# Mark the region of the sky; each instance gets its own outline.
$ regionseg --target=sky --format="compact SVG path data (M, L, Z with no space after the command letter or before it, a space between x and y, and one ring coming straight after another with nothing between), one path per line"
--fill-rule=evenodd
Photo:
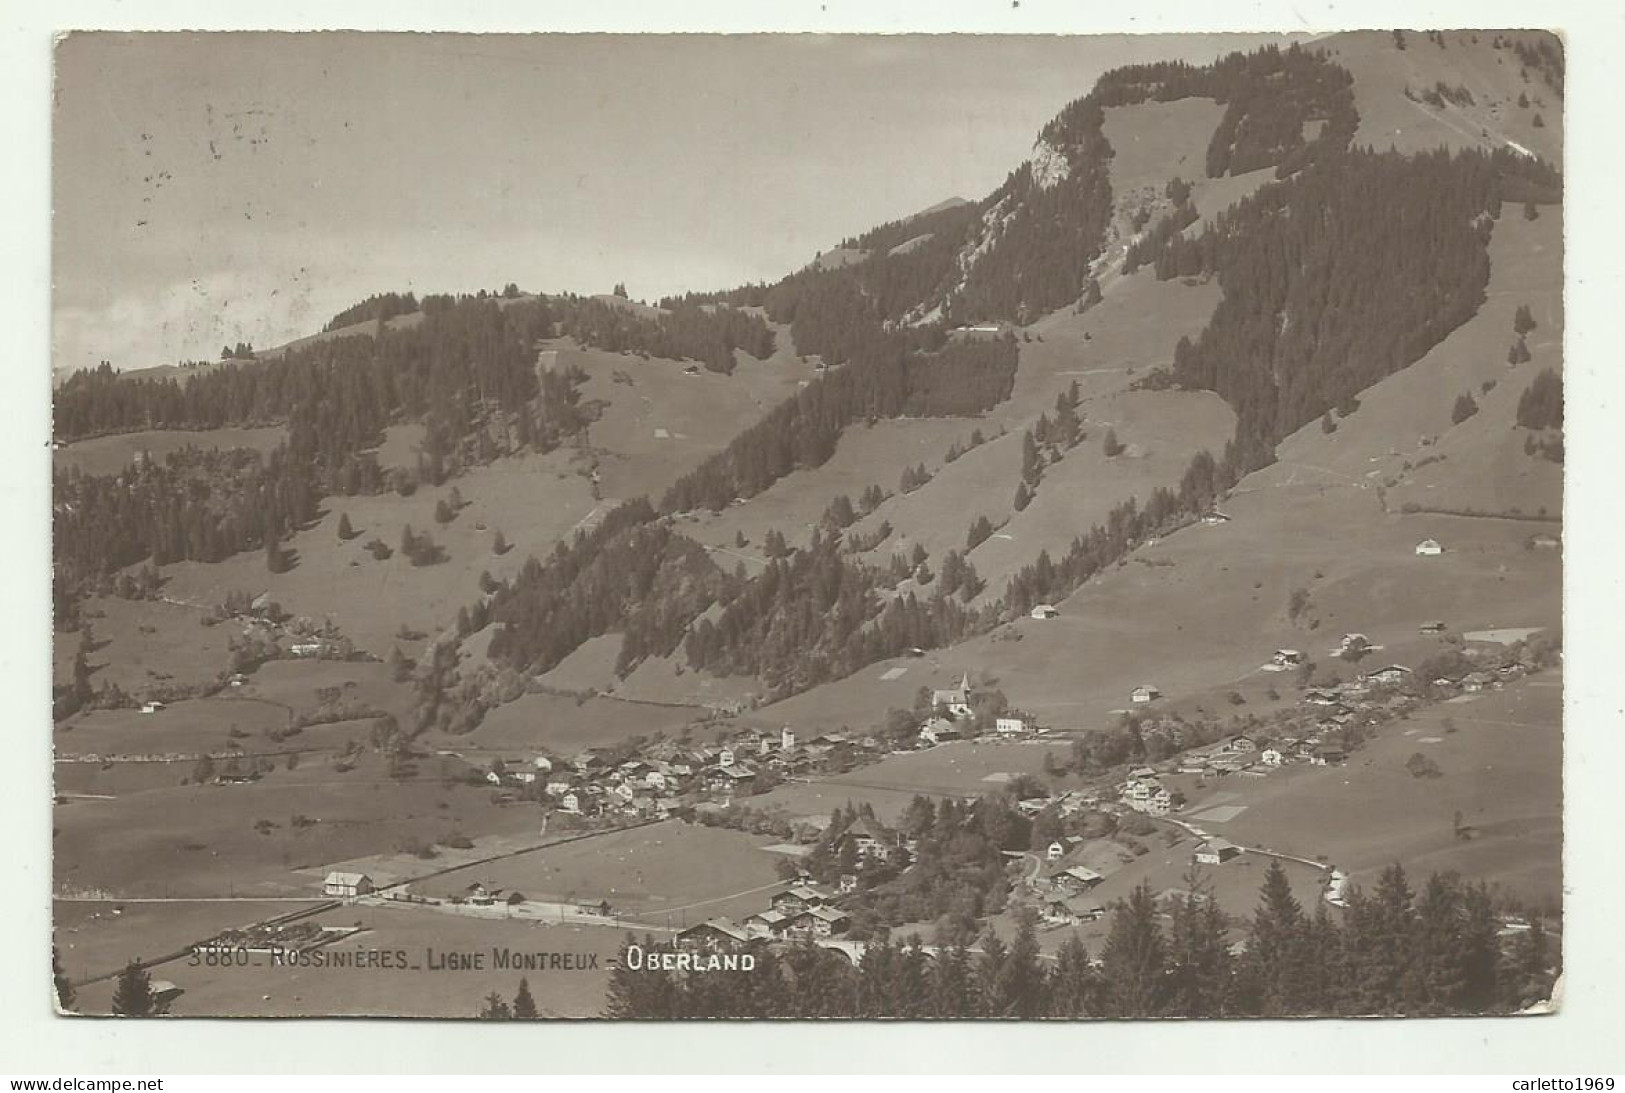
M1160 59L1204 60L1264 40L1255 36L734 36L91 33L68 36L57 46L53 154L53 370L63 373L107 360L124 369L215 357L224 343L270 347L318 329L336 312L376 291L459 292L517 283L528 291L600 293L623 281L635 299L778 278L846 237L953 197L982 198L1028 155L1039 127L1111 66Z

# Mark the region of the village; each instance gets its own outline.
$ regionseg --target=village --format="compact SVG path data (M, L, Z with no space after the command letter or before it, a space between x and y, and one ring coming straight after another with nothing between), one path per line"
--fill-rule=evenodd
M1121 717L1156 758L1130 762L1100 774L1051 777L1052 786L1027 777L1007 787L1014 809L1055 836L1027 851L1005 852L1022 874L1010 881L1011 896L1050 929L1101 921L1110 907L1096 892L1108 876L1093 832L1194 837L1191 864L1220 869L1248 852L1298 862L1319 872L1321 898L1341 907L1346 874L1335 865L1234 842L1201 826L1210 813L1187 814L1189 801L1226 779L1264 779L1287 768L1343 766L1381 728L1434 703L1497 689L1553 664L1561 653L1518 632L1484 632L1417 667L1384 663L1345 682L1311 684L1304 652L1278 648L1260 670L1267 673L1299 672L1303 679L1297 701L1239 731L1207 739L1211 726L1189 722L1149 683L1133 689ZM662 740L634 749L591 748L568 759L516 753L491 760L484 779L515 798L541 802L574 829L601 831L675 818L691 823L721 823L748 799L784 782L818 781L888 757L966 743L1067 741L1077 734L1050 730L1014 710L989 717L967 670L953 686L929 691L929 710L895 735L824 733L802 742L793 729L742 729L705 745ZM829 835L822 821L791 824L784 884L756 913L667 929L679 950L720 951L755 943L811 941L858 957L863 940L846 940L871 883L908 872L918 859L915 839L867 814ZM447 899L426 899L404 884L378 884L362 873L330 872L322 893L335 899L485 914L649 928L598 897L544 903L479 881ZM821 839L840 868L821 885L797 859ZM1379 649L1363 634L1349 633L1329 653L1343 661L1356 661ZM1423 636L1443 633L1442 622L1420 625Z

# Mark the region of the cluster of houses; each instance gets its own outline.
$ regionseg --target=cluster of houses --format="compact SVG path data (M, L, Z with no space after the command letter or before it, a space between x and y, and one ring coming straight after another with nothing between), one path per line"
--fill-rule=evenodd
M544 756L506 756L492 760L486 778L492 785L530 791L550 802L560 812L586 818L664 819L684 805L707 801L725 804L760 791L783 777L845 769L885 755L888 744L874 736L830 732L802 742L791 728L775 732L747 729L719 743L699 745L660 740L629 756L624 748L590 748L567 760Z
M916 747L927 748L952 741L966 738L974 733L971 723L976 714L971 704L972 687L966 671L957 685L951 687L935 689L931 692L932 712L921 725L917 736ZM994 719L994 733L1001 738L1019 737L1031 733L1035 727L1032 719L1018 712L1008 711Z
M842 873L835 891L814 883L810 875L803 872L789 888L774 895L766 908L737 923L725 918L712 919L679 933L676 944L679 949L713 951L737 948L752 940L786 941L831 939L847 933L851 916L837 905L840 898L858 890L858 874ZM838 860L854 862L859 868L870 862L907 863L912 857L911 845L896 831L870 817L858 817L836 836L829 847Z
M261 593L249 602L247 609L235 611L227 618L239 626L247 647L258 660L285 658L302 659L347 659L355 653L352 642L341 634L330 620L317 620L303 616L285 617L267 593Z
M1219 777L1241 773L1260 774L1293 763L1305 763L1318 766L1337 765L1347 761L1347 750L1339 744L1326 739L1342 726L1329 718L1325 726L1302 736L1289 736L1269 741L1262 746L1247 734L1236 735L1207 748L1195 749L1180 757L1177 773Z
M688 928L678 934L674 944L678 950L711 952L735 950L754 940L780 941L817 940L843 935L850 926L850 915L835 905L836 895L802 878L787 889L774 895L767 908L748 917L740 924L726 918L714 918Z

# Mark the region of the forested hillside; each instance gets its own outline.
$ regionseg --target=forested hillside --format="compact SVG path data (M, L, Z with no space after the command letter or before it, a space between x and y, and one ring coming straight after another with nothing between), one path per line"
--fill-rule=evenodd
M1415 360L1473 313L1483 296L1489 226L1506 205L1556 200L1562 180L1546 164L1514 152L1403 155L1348 148L1358 124L1349 74L1315 50L1296 47L1232 54L1210 65L1156 64L1114 69L1040 131L1033 156L984 199L885 224L844 241L855 262L810 266L775 283L663 301L659 309L608 298L525 296L516 289L464 298L381 294L335 317L330 328L421 311L422 322L298 348L271 362L233 364L189 380L122 381L106 370L73 378L58 392L57 435L68 438L123 430L287 423L288 443L263 462L240 454L187 453L114 480L58 477L59 582L65 591L139 561L216 560L243 549L265 549L269 568L289 563L278 546L327 496L395 488L367 453L393 421L424 422L420 475L431 483L505 452L554 446L584 423L569 376L536 372L535 345L551 335L616 352L700 361L713 372L731 373L738 352L765 359L776 347L769 321L788 325L798 354L819 356L828 369L673 484L655 506L640 499L468 608L468 629L499 621L490 657L512 668L544 673L591 637L621 633L620 673L681 648L690 668L758 677L775 696L795 692L904 650L954 642L1040 602L1058 601L1143 542L1197 518L1245 473L1270 461L1277 440ZM1237 437L1224 453L1198 452L1181 480L1118 503L1099 526L1079 530L1059 558L1042 551L974 611L966 605L982 584L962 553L929 560L918 550L878 564L860 562L840 539L845 522L826 523L806 550L771 550L760 571L725 573L671 518L700 510L719 511L832 458L844 429L864 421L987 414L1010 398L1024 344L1012 332L978 341L952 329L971 320L1025 323L1043 314L1096 303L1114 214L1106 109L1205 97L1225 106L1202 165L1212 177L1274 168L1275 180L1197 229L1189 188L1169 172L1171 214L1128 247L1125 271L1149 264L1159 279L1217 278L1224 294L1205 330L1141 385L1212 389L1237 411ZM1550 421L1551 394L1532 394L1530 420ZM967 542L967 554L994 529L986 525Z
M1217 275L1226 293L1206 331L1193 343L1181 342L1173 361L1172 380L1180 386L1217 391L1238 413L1238 444L1246 470L1268 463L1279 438L1351 399L1361 389L1413 362L1478 310L1488 275L1488 230L1506 200L1552 200L1558 191L1555 172L1511 153L1436 153L1413 157L1355 151L1318 164L1245 200L1193 237L1177 234L1164 237L1152 260L1159 278Z
M850 365L819 378L737 436L726 448L674 484L661 503L667 512L699 508L722 509L737 497L750 498L795 469L819 466L832 455L842 430L855 422L904 416L929 417L976 415L1008 398L1017 365L1017 349L1012 339L952 344L935 353L910 352L897 335L878 335L862 344Z
M547 305L538 299L502 309L493 299L468 298L430 313L414 328L316 343L268 361L236 364L186 379L123 380L108 367L72 376L56 393L55 435L67 439L109 432L165 428L210 429L231 425L283 423L288 440L263 460L250 452L182 451L160 464L144 461L113 477L58 471L52 483L58 613L91 585L136 562L217 561L239 551L264 549L269 567L285 564L276 544L315 516L321 498L406 487L420 479L438 484L463 465L487 461L504 452L550 449L583 424L571 376L536 371L533 343L552 329ZM384 426L403 418L425 424L418 472L387 479L370 451L381 442Z

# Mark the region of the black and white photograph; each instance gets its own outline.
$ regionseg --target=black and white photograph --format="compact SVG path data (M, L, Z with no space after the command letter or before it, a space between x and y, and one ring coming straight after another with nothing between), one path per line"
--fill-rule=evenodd
M573 10L362 13L74 4L19 16L0 44L20 149L0 209L21 231L1 289L15 332L5 495L16 509L0 660L19 693L2 818L12 855L0 1072L22 1075L343 1072L362 1090L384 1073L937 1071L1504 1074L1492 1088L1607 1093L1625 1060L1600 1025L1619 997L1619 706L1618 434L1616 201L1620 18L1574 3L1338 12L1323 6L1064 14L1046 0L954 5L945 16L816 0L778 12Z
M1563 980L1564 40L1550 31L1482 28L1239 35L465 35L77 32L55 44L51 436L53 984L67 1016L1027 1020L1544 1014Z

